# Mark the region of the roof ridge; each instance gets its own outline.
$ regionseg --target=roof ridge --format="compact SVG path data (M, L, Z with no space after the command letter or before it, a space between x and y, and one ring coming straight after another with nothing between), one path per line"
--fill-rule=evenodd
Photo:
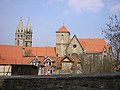
M103 38L77 38L80 39L105 39Z

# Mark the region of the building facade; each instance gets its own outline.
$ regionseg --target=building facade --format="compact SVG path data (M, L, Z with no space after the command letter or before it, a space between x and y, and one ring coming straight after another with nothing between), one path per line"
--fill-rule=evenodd
M109 55L112 51L111 52L111 48L106 42L103 38L78 38L75 34L71 39L70 35L70 31L63 25L61 28L56 31L56 54L58 57L69 56L74 56L79 57L83 54L86 54L91 56L96 54L97 55L101 56L102 57Z
M99 58L101 58L96 61L101 60L105 57L111 55L112 50L111 49L111 48L106 42L103 38L78 38L75 34L71 39L70 32L64 25L57 30L56 33L56 46L54 47L32 47L32 30L30 22L30 20L29 18L26 26L25 28L22 21L22 17L16 30L15 37L15 46L7 45L0 45L0 64L10 65L13 64L24 64L29 65L31 64L36 66L40 68L39 69L38 74L41 75L63 74L69 74L73 73L78 74L83 72L82 68L81 67L81 63L83 60L83 59L87 61L85 62L89 62L89 59L93 58L94 61L94 58L99 56ZM7 68L5 73L9 71L8 70ZM0 72L1 73L2 73L4 69ZM82 57L83 55L84 57L84 58ZM1 67L4 68L4 66ZM7 75L6 73L5 75Z

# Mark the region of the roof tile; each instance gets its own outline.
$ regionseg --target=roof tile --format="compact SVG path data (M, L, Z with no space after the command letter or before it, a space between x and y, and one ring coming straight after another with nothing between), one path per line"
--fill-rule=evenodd
M63 25L61 28L56 31L56 33L70 33L67 28Z

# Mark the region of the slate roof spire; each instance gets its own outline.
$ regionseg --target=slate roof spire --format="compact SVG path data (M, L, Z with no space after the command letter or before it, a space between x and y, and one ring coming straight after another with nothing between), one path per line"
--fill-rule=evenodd
M16 31L19 32L19 31L23 31L24 33L24 28L22 20L22 17L21 17Z
M26 32L31 32L32 34L32 28L30 22L30 18L28 18L28 21L26 27Z

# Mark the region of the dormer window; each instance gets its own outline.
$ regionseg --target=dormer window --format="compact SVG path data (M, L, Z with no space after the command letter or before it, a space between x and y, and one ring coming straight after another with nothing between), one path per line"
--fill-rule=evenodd
M30 64L32 65L39 66L40 62L37 60L32 60Z
M46 66L51 66L52 64L53 63L49 60L45 61L45 63Z
M51 59L49 57L45 57L45 61L44 62L45 66L52 66L52 62L53 63Z

